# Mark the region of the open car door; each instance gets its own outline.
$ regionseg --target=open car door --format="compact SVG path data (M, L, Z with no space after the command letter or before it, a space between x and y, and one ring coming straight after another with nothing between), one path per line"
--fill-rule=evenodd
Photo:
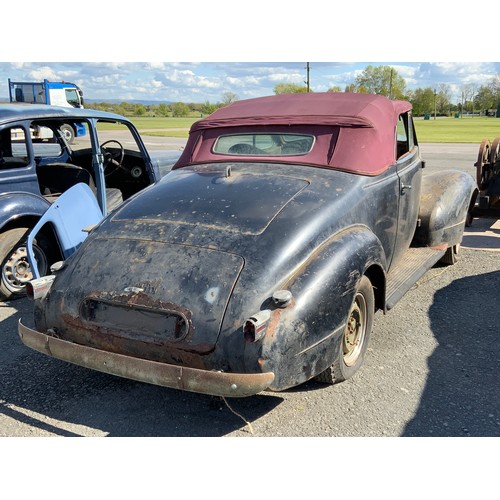
M33 278L41 278L38 268L33 247L37 234L47 224L51 224L55 233L64 259L68 258L71 254L75 252L85 239L88 233L83 230L98 223L103 219L103 214L94 194L88 185L80 183L72 187L61 195L47 210L29 234L26 246L27 257L32 270Z

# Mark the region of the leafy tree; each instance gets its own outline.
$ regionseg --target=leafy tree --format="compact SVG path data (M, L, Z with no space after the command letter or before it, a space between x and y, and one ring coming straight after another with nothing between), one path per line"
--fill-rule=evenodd
M220 107L220 106L216 104L212 104L208 101L206 101L203 105L200 110L204 115L208 115L212 113L217 109Z
M434 90L429 87L424 89L419 88L409 93L408 97L413 107L413 113L416 115L421 115L429 113L433 113L434 109Z
M189 112L189 108L185 103L181 102L178 102L172 105L172 113L173 117L183 117L188 116Z
M134 107L134 115L137 116L141 116L145 115L147 111L145 107L141 104L136 104Z
M191 112L195 112L197 113L201 112L201 110L203 106L203 104L199 103L189 103L188 106Z
M356 77L355 82L358 93L362 87L369 93L384 95L393 99L402 99L405 95L405 80L399 75L395 69L389 66L376 66L368 65L361 74Z
M486 110L491 109L496 109L500 102L500 74L492 78L489 84L481 86L478 91L475 98L476 107L485 112Z
M475 88L473 84L466 84L461 87L461 99L462 111L468 110L473 111L473 100L475 93Z
M291 83L278 83L274 88L274 92L276 95L287 94L303 93L307 93L307 87Z
M333 86L329 88L327 92L342 92L341 87L339 86Z
M167 104L163 103L160 103L157 108L156 113L161 116L166 116L169 114L170 110L169 106Z
M438 114L443 115L448 114L451 109L451 96L452 94L450 85L445 84L440 84L438 87L439 90L436 95L436 110Z

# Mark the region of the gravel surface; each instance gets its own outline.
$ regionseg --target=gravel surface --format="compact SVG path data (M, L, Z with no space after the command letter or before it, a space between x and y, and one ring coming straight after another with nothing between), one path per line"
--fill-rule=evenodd
M29 322L33 306L25 298L0 305L0 406L0 436L273 436L500 436L500 393L498 389L500 358L498 306L500 302L499 252L462 249L460 262L450 267L434 267L386 316L378 312L365 365L352 379L334 386L325 386L312 382L282 393L265 393L244 399L221 399L148 385L95 372L44 356L25 347L17 336L17 322L20 317Z
M365 365L352 379L332 387L311 382L283 393L265 393L245 399L221 399L148 385L87 370L37 353L22 345L16 330L19 319L31 324L32 304L25 299L0 304L0 419L2 490L22 491L26 498L66 498L69 491L78 498L101 497L107 489L113 498L155 497L170 486L164 480L174 476L174 484L188 486L191 496L213 499L220 497L221 488L206 488L216 477L222 481L244 477L258 480L258 492L290 493L295 498L331 492L398 499L491 497L497 493L496 437L500 437L500 396L498 375L500 366L500 220L480 218L466 231L459 262L454 266L432 268L387 315L377 313ZM421 145L428 172L445 167L459 168L474 176L478 145ZM215 442L207 439L81 440L40 440L8 439L10 437L80 437L239 437ZM179 149L183 141L147 138L150 150ZM435 439L380 439L401 436ZM307 439L269 439L255 441L254 437Z
M465 238L460 261L453 267L434 267L387 315L377 313L366 363L353 379L335 386L325 386L312 382L282 393L264 393L250 398L225 400L148 385L95 372L50 358L29 349L22 344L17 333L17 323L20 317L29 324L32 316L32 304L25 299L0 304L0 436L235 436L239 437L322 436L500 436L500 396L498 378L500 363L499 333L500 275L500 233L498 221L477 219ZM478 145L441 145L423 144L422 149L429 169L443 167L443 158L449 158L453 166L472 173Z

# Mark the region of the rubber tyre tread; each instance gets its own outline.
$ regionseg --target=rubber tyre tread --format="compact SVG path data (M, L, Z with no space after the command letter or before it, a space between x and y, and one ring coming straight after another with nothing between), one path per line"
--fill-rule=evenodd
M332 365L313 378L315 381L331 385L342 382L353 376L359 369L363 363L370 336L372 330L375 307L375 301L373 287L368 277L363 276L359 282L354 296L353 303L357 294L362 293L366 302L366 331L361 351L358 358L353 366L348 366L344 363L342 346L341 344L337 358ZM342 342L342 336L339 341Z
M74 142L75 137L75 133L71 125L67 124L63 124L60 128L61 131L65 136L68 143L71 144Z
M445 265L453 265L457 263L458 259L458 251L459 247L458 245L454 245L452 246L447 248L445 255L440 259L440 262Z

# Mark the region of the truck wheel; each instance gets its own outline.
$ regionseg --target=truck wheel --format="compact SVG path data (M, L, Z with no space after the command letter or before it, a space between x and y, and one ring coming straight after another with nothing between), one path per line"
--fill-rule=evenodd
M324 371L315 377L316 381L329 384L333 384L341 382L353 376L362 365L368 344L373 324L374 307L375 303L373 288L369 279L364 275L358 284L353 302L348 315L346 327L342 336L338 357L332 365Z
M62 126L61 124L60 130L69 144L72 144L74 140L75 136L75 131L74 133L73 127L67 124L63 124Z
M0 289L0 300L6 300L24 295L26 285L33 277L27 257L27 253L25 245L29 228L15 228L0 234L0 258L1 266ZM34 251L40 274L42 276L46 274L48 265L46 256L42 249L34 244Z

